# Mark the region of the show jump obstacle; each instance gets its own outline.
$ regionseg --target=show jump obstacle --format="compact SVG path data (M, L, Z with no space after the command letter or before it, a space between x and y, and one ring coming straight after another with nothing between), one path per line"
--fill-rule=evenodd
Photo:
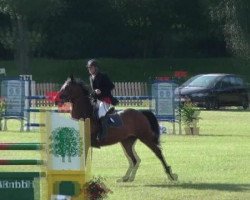
M46 121L40 122L46 124L46 125L41 133L41 143L0 143L0 151L17 151L21 154L21 151L39 151L41 155L42 160L0 160L0 165L16 165L15 173L10 171L0 173L0 195L1 199L12 200L50 200L53 195L65 195L73 197L74 200L87 199L83 189L83 185L90 177L91 154L90 139L90 123L89 119L77 121L72 119L61 113L51 112L47 112L42 114L46 116ZM18 171L18 165L40 165L40 172L24 172ZM42 178L46 180L44 185L40 184Z
M36 123L36 113L38 113L46 111L46 104L42 104L42 108L38 102L43 101L49 102L49 106L53 101L52 95L47 95L53 91L47 90L42 96L39 89L39 96L36 95L36 84L31 75L20 75L20 77L14 78L6 78L1 81L1 96L6 99L6 106L4 117L4 129L7 130L7 119L19 119L21 123L21 131L26 130L26 131L33 130L36 128L44 125ZM172 81L166 80L155 80L151 85L151 96L146 95L147 85L142 85L138 83L133 85L128 83L116 83L116 88L114 91L114 96L119 99L121 105L134 106L142 105L142 102L154 112L159 121L164 121L173 122L173 133L175 133L175 122L181 121L177 111L179 104L179 100L175 94L175 90L178 85ZM179 122L179 134L181 134L181 128ZM49 89L52 87L47 87L45 88Z

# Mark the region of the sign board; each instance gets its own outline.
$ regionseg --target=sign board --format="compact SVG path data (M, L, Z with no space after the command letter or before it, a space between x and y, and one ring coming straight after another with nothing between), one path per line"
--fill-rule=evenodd
M0 175L0 198L4 200L31 200L40 199L39 190L39 183L38 179L40 175L38 172L1 172ZM37 181L34 180L37 179Z
M18 117L22 118L26 116L24 116L25 94L25 86L24 81L15 79L11 80L6 80L8 79L4 80L3 79L1 86L1 96L4 97L6 102L5 117Z
M152 84L152 101L151 108L155 114L159 121L160 120L164 120L169 121L174 120L175 114L175 103L174 99L175 99L174 91L177 86L175 83L167 81L168 82L163 81L159 81Z

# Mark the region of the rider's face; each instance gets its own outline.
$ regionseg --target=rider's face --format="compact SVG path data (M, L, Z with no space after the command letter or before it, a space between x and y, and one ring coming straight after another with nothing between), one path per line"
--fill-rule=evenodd
M96 73L96 67L94 66L89 66L87 67L90 74L93 75Z

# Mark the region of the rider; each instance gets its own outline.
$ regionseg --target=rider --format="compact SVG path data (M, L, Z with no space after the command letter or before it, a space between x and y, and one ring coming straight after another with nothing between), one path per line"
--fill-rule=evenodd
M93 92L92 91L93 97L97 99L98 111L98 117L100 120L102 126L102 130L99 133L98 138L99 140L103 139L106 134L107 125L105 116L107 112L111 109L111 105L116 105L118 104L118 100L112 96L111 91L116 87L107 75L99 71L99 65L97 61L98 60L92 59L87 62L87 65L88 71L90 75L89 79L91 88Z

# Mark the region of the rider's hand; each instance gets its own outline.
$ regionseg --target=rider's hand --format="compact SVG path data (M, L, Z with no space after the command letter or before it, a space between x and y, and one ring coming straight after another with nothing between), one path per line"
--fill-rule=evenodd
M96 89L95 92L97 95L101 94L101 91L98 89Z

